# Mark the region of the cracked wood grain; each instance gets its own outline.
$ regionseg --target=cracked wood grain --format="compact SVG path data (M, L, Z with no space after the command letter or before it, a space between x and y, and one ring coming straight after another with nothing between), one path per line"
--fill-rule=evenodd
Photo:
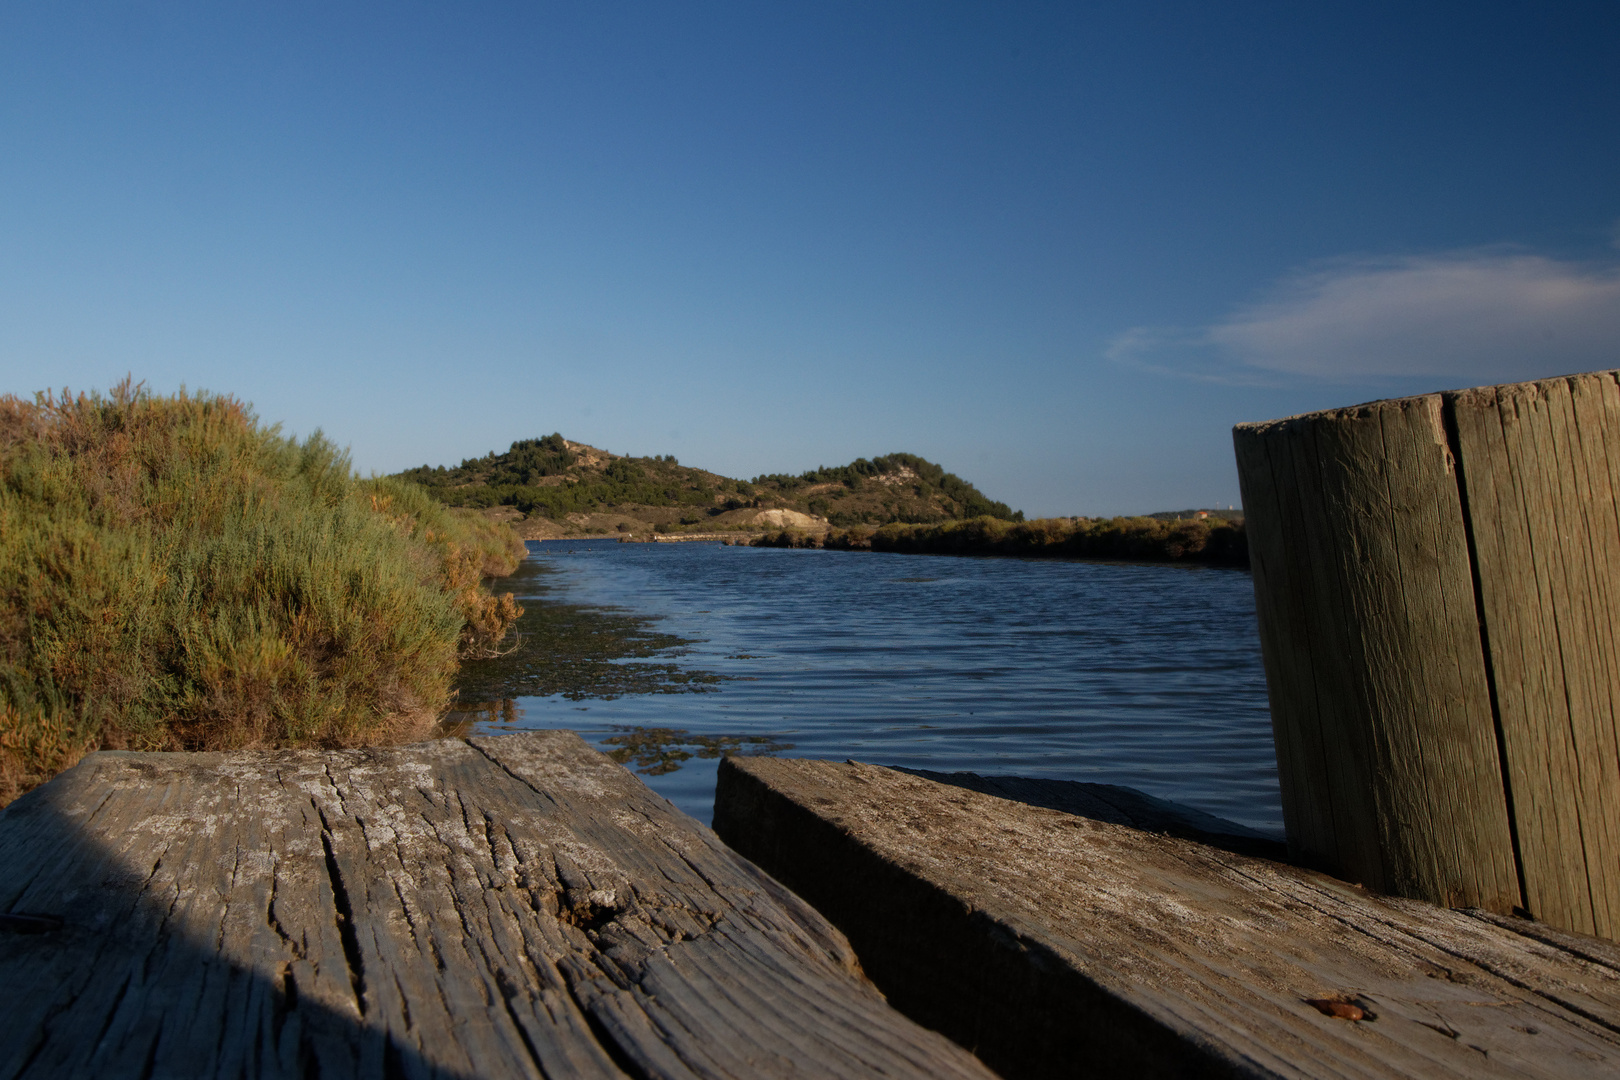
M1475 905L1502 915L1517 910L1567 930L1620 939L1620 512L1620 372L1607 371L1378 402L1234 428L1289 841L1294 858L1377 888L1444 904Z
M1537 917L1568 929L1620 938L1620 646L1615 629L1620 616L1620 375L1606 372L1459 392L1447 397L1455 419L1464 486L1472 518L1481 606L1494 678L1508 784L1515 813L1527 908Z
M0 911L60 916L61 929L35 934L0 933L0 981L7 1003L0 1031L0 1076L645 1077L989 1077L970 1055L893 1011L862 975L847 941L811 908L569 732L538 732L374 750L213 754L97 754L0 813Z
M1464 516L1438 395L1425 395L1238 427L1233 431L1251 541L1257 608L1290 845L1295 859L1376 889L1454 906L1477 906L1508 914L1519 904L1520 893L1470 566Z
M1620 949L1607 942L1477 910L1453 911L1413 900L1385 897L1308 870L862 764L734 757L721 764L715 823L723 838L812 901L849 936L867 970L896 1006L970 1047L1008 1079L1072 1076L1079 1061L1096 1077L1176 1075L1363 1078L1588 1077L1620 1072Z

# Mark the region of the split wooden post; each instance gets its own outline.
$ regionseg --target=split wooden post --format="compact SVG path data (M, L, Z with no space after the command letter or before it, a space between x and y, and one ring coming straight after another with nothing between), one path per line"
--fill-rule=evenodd
M1238 427L1234 431L1290 846L1296 858L1384 892L1504 913L1516 907L1562 928L1620 938L1620 659L1620 371L1398 399Z

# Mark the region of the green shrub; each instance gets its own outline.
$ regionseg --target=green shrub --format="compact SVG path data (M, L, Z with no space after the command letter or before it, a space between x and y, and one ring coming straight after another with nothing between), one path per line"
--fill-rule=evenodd
M519 613L513 601L482 589L481 578L511 572L524 552L514 533L470 512L449 510L414 483L355 477L346 455L317 434L299 442L258 424L250 409L235 399L204 394L157 397L126 381L109 395L0 397L0 803L67 766L91 748L204 749L278 745L342 745L395 740L423 732L445 707L458 657L493 652Z
M1028 556L1155 561L1188 561L1243 566L1249 563L1243 521L1168 521L1146 518L1080 519L1047 519L1013 522L985 516L961 521L919 525L887 524L854 542L854 547L868 544L872 550L907 553Z

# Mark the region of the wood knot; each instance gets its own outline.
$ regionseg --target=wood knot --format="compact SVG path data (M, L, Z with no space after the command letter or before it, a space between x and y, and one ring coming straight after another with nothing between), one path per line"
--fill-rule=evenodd
M606 890L595 890L581 897L571 897L572 902L560 906L558 917L561 921L588 931L598 930L618 915L621 909L614 891Z

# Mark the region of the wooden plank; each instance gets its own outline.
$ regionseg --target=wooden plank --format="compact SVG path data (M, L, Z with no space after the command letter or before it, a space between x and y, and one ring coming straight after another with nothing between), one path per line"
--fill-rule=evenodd
M1493 387L1448 396L1459 444L1460 474L1468 502L1484 637L1488 645L1497 710L1505 728L1508 780L1527 891L1524 904L1534 914L1569 912L1582 905L1568 891L1570 876L1547 870L1545 859L1578 844L1575 819L1563 814L1557 801L1547 798L1572 771L1567 743L1559 739L1532 747L1520 741L1539 734L1516 718L1545 715L1551 724L1568 709L1561 669L1543 662L1557 633L1545 584L1530 554L1528 510L1515 494L1524 480L1514 475L1521 453L1509 454L1509 442L1522 451L1522 426L1511 400L1503 408ZM1516 579L1535 582L1517 601L1510 600L1498 583Z
M1519 902L1518 880L1477 618L1465 527L1438 395L1426 395L1236 428L1234 434L1247 509L1251 488L1261 497L1248 516L1262 644L1267 663L1290 843L1299 859L1383 891L1506 912Z
M1396 576L1363 572L1357 583L1366 587L1360 628L1374 654L1368 663L1377 687L1376 739L1388 748L1380 774L1386 849L1402 853L1388 891L1452 906L1477 906L1506 914L1520 899L1460 498L1438 395L1387 402L1379 410L1383 448L1365 450L1382 467L1388 518L1365 531L1364 537L1389 537ZM1359 470L1344 474L1350 484Z
M1315 773L1295 782L1300 798L1326 801L1332 812L1332 847L1312 848L1291 842L1299 862L1343 873L1376 887L1385 887L1393 872L1383 844L1378 789L1379 762L1370 717L1373 711L1366 679L1357 677L1365 668L1365 644L1357 629L1352 585L1361 568L1355 565L1356 549L1343 543L1343 526L1332 516L1342 508L1333 502L1323 459L1334 451L1311 422L1303 419L1278 428L1271 452L1288 484L1279 491L1295 509L1287 517L1283 543L1299 569L1295 579L1298 592L1290 601L1303 607L1311 650L1293 657L1311 664L1306 677L1315 685L1315 700L1292 702L1304 711L1289 721L1294 728L1317 727L1321 750Z
M96 754L0 814L0 911L60 918L60 929L23 935L23 919L0 925L0 986L5 987L5 1023L0 1024L0 1076L645 1077L989 1077L968 1053L895 1013L864 978L846 940L813 910L569 732L536 732L387 749L229 754Z
M1322 712L1348 704L1345 694L1324 693L1312 654L1326 646L1312 631L1319 605L1332 594L1310 582L1314 568L1297 538L1304 536L1299 499L1289 497L1296 489L1287 420L1267 425L1239 425L1233 432L1257 607L1257 624L1266 674L1285 825L1294 859L1313 865L1337 863L1341 837L1336 820L1353 832L1357 821L1371 821L1372 813L1359 810L1359 795L1367 784L1340 794L1331 781L1371 756L1364 752L1350 756L1341 770L1329 770L1324 732L1357 733L1355 725L1322 721ZM1360 866L1376 865L1378 847L1373 842L1368 852L1349 860ZM1345 845L1354 846L1347 831Z
M1592 601L1591 646L1585 657L1592 668L1595 687L1589 742L1584 755L1593 782L1583 787L1587 839L1586 862L1593 904L1595 932L1609 938L1620 938L1620 373L1612 371L1570 379L1574 411L1574 429L1590 486L1583 503L1585 536L1590 545L1584 574Z
M1001 798L1152 832L1161 832L1239 853L1275 859L1287 858L1286 845L1264 834L1231 821L1124 786L999 775L981 775L968 772L947 773L893 766L896 770L947 785L962 787Z
M715 824L722 837L814 903L847 933L866 969L895 1005L970 1047L1006 1078L1073 1076L1078 1061L1094 1076L1213 1075L1256 1077L1591 1077L1620 1071L1620 952L1603 942L1504 918L1379 896L1314 872L1004 799L865 764L732 757L721 764ZM1326 1015L1308 1002L1323 999L1352 1003L1364 1013L1357 1022Z
M1566 928L1611 937L1620 935L1620 668L1615 626L1620 616L1620 519L1615 506L1620 483L1620 396L1614 371L1452 393L1446 399L1455 421L1475 542L1478 579L1525 883L1525 904L1536 917Z

